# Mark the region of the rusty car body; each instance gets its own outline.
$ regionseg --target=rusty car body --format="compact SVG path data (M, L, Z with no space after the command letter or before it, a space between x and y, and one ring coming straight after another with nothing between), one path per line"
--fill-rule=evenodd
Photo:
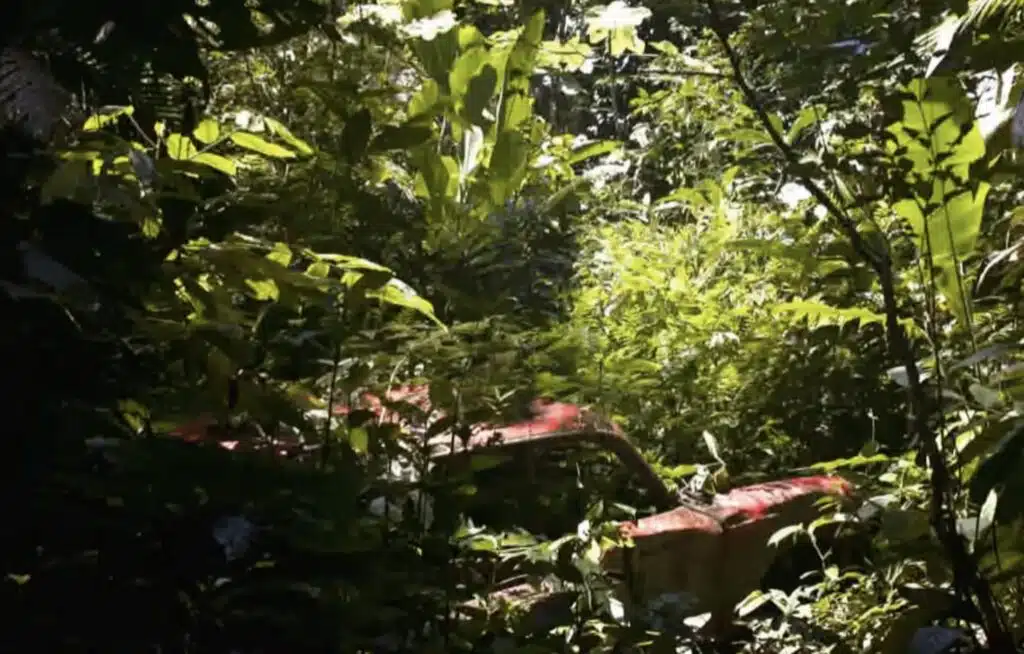
M710 613L709 629L713 634L731 624L734 607L759 585L776 555L769 541L773 533L790 524L808 522L819 516L818 500L827 496L843 499L851 495L852 484L838 476L799 477L741 487L705 498L671 490L615 423L598 412L574 404L537 400L531 404L527 419L502 425L477 424L459 438L445 432L427 439L429 458L436 463L451 464L490 454L514 456L587 448L612 455L616 463L642 490L651 514L619 523L620 534L633 542L633 547L614 549L606 553L601 565L622 582L621 594L628 606L642 607L669 596L683 594L694 600L689 613ZM367 409L381 422L402 422L398 413L387 407L404 402L430 411L429 389L421 386L391 389L382 398L363 393L356 406L335 407L332 413L340 417L356 408ZM192 441L213 439L212 420L205 418L176 428L172 435ZM239 440L223 441L224 447L239 448ZM504 589L513 596L517 589ZM525 480L515 480L521 487Z

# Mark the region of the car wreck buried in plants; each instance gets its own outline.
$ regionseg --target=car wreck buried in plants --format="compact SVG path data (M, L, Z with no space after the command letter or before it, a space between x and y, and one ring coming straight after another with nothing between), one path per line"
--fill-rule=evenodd
M812 521L820 515L819 501L824 497L849 498L853 486L840 476L799 477L740 487L707 498L671 490L616 424L596 411L572 404L536 399L524 420L502 425L477 424L459 433L439 433L438 420L425 433L424 451L433 468L449 475L469 472L478 491L462 509L478 522L497 529L523 528L535 534L555 538L574 528L587 512L587 504L595 500L632 506L647 514L620 521L619 533L634 546L613 548L605 553L600 565L620 581L623 604L639 610L675 597L693 598L687 614L710 614L708 629L713 635L728 630L735 606L759 586L779 552L768 540L782 527ZM380 423L408 423L399 407L409 405L428 415L431 411L428 387L404 387L390 390L382 398L364 393L355 407L333 407L335 417L353 416L359 411ZM213 420L203 419L174 429L172 435L191 441L218 440ZM236 436L220 444L231 449L259 446ZM511 597L530 593L523 584L503 586L500 592ZM283 453L295 448L297 443L276 441L274 445ZM495 465L473 465L482 457L503 461Z

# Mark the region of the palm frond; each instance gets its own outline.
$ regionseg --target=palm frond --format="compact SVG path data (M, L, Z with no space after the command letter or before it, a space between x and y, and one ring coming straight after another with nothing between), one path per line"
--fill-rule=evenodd
M967 12L961 16L949 12L941 23L917 38L915 44L921 55L934 57L951 48L954 40L960 35L972 29L978 29L996 17L1005 16L1024 10L1024 0L973 0L969 3Z
M56 128L65 117L72 98L71 94L58 83L44 65L30 54L16 47L9 47L0 51L0 123L4 126L16 126L32 138L45 142L50 140Z

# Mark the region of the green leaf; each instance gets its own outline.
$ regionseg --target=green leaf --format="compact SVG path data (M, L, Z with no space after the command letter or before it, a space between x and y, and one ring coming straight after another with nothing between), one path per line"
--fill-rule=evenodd
M366 297L374 297L387 304L408 308L426 317L439 326L444 328L443 324L436 316L432 305L429 301L406 288L400 288L393 280L377 290L368 292Z
M598 142L589 143L573 149L568 159L568 164L573 165L589 159L607 154L616 150L620 147L620 143L616 141L596 141Z
M122 107L115 107L104 113L98 112L92 115L87 119L82 127L83 131L96 131L101 129L107 125L116 122L119 117L123 115L132 116L135 109L131 106L124 106Z
M196 156L198 151L190 139L186 136L177 133L173 133L167 136L166 145L168 156L175 160L189 160Z
M449 87L453 97L459 99L466 94L473 79L487 61L488 51L483 47L473 47L459 56L455 62L449 75Z
M643 54L644 42L638 38L636 29L641 23L651 17L651 10L644 7L629 7L623 0L615 0L609 4L588 9L585 17L589 41L594 44L609 40L609 53L613 56L619 56L628 50Z
M273 134L292 147L301 154L307 156L314 154L314 149L304 141L296 136L283 124L275 119L268 117L263 117L264 122L270 129Z
M242 148L250 150L271 158L284 159L291 159L296 157L295 153L279 145L271 143L256 135L248 132L237 131L232 133L229 138L236 145Z
M205 119L194 129L192 135L199 141L205 144L210 144L216 141L220 135L220 127L217 121L210 119Z
M291 250L287 244L278 242L274 244L273 250L267 254L267 259L275 262L282 266L287 267L291 262L293 254Z
M412 43L412 48L428 74L431 78L447 89L449 74L459 53L458 30L450 28L454 19L450 11L442 10L419 22L407 24L406 32L414 31L421 38Z
M246 283L253 293L254 298L261 301L268 300L274 301L278 300L280 296L280 292L276 283L270 279L259 280L251 279L247 279Z
M369 433L364 427L352 427L348 429L348 442L353 451L359 454L367 453L369 444Z
M141 230L144 237L151 239L157 238L160 234L162 229L162 221L157 217L147 215L141 219Z
M481 69L470 81L463 102L466 117L470 123L484 127L487 122L482 115L488 108L497 86L498 78L497 70L490 64L486 64Z
M999 391L977 383L971 383L968 389L973 398L985 409L992 409L998 407L1001 403L1001 397Z
M869 456L859 455L853 457L833 460L814 464L800 469L803 472L819 471L828 472L833 472L837 470L860 467L888 462L891 460L889 456L882 454L877 454Z
M802 134L805 129L817 122L819 114L817 108L812 106L804 108L799 114L785 134L786 141L790 145L795 144Z
M195 155L192 159L193 162L202 164L233 177L237 174L237 164L232 160L222 156L206 152L202 152Z
M531 145L522 135L517 132L504 131L499 136L492 155L489 167L489 177L490 197L493 204L502 205L518 188L527 171Z
M409 104L408 110L408 114L410 121L430 116L436 113L441 103L441 94L439 86L434 80L429 79L424 81L420 91L414 95Z
M982 503L989 495L991 491L1004 485L1011 485L1004 490L1004 498L1002 509L1015 512L1024 507L1020 502L1012 501L1013 497L1010 488L1017 485L1022 485L1020 481L1020 471L1024 461L1024 427L1016 424L1014 429L1004 437L994 451L979 466L970 482L970 498L977 503Z
M771 144L772 140L769 134L765 130L751 129L738 129L725 132L722 137L733 141L742 142L747 142L759 144Z
M857 322L862 326L873 323L885 325L885 316L867 309L857 307L853 308L840 308L831 306L823 302L811 299L813 300L800 300L787 302L776 305L774 310L779 313L790 314L796 320L806 319L809 328L813 329L828 325L834 325L843 326L850 323Z
M330 273L330 265L327 263L320 260L309 265L306 270L306 274L312 277L323 278L329 277Z
M768 121L770 124L773 132L785 136L786 132L782 119L778 114L773 112L768 114Z

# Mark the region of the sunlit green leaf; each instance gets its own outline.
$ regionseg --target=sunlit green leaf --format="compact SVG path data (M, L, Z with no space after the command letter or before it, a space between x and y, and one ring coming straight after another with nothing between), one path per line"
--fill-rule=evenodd
M250 150L271 158L286 159L295 158L295 153L279 145L271 143L253 133L237 131L230 134L230 140L236 145L242 148Z
M216 141L220 135L220 127L218 122L212 119L204 119L193 131L192 135L199 141L205 144L210 144Z
M172 159L181 160L185 160L192 159L198 152L191 139L186 136L180 134L172 133L167 136L166 145L168 154Z

